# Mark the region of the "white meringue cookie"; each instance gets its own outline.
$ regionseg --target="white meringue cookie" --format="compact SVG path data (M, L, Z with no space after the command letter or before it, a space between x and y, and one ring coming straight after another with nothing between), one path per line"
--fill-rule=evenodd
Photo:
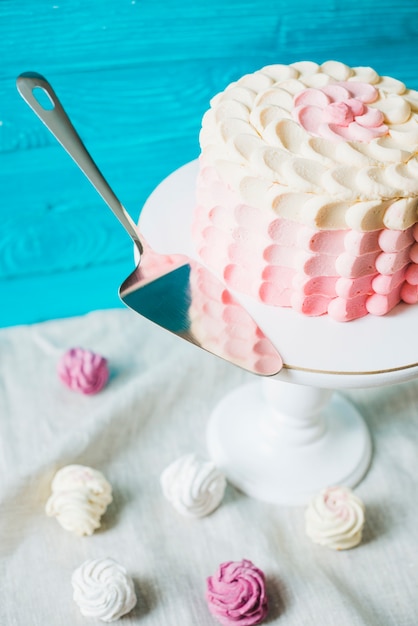
M80 465L69 465L59 470L53 479L51 487L52 493L46 504L46 514L57 519L63 528L77 535L91 535L100 525L100 520L108 505L112 500L112 491L111 486L101 472L89 467Z
M226 480L224 476L211 461L204 461L195 454L186 454L175 461L166 468L161 475L161 484L164 495L177 511L183 515L191 517L203 517L214 511L219 505L223 498L226 486Z
M311 538L313 542L337 550L349 549L358 545L361 541L365 518L365 505L348 487L336 487L325 488L312 499L305 513L305 522L306 534Z
M73 597L81 612L84 616L98 618L105 622L115 621L133 609L136 604L137 600L132 579L127 573L125 568L109 557L101 559L86 560L81 566L74 571L71 580L74 592Z

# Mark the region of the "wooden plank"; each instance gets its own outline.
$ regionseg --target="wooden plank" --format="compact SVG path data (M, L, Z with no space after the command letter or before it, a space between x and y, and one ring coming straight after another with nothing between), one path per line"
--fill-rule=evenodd
M0 280L1 305L0 310L0 327L12 326L40 322L50 319L82 315L94 310L101 309L118 308L124 306L118 296L118 287L134 268L132 262L121 262L66 272L51 273L46 277L41 274L22 277L12 280Z
M233 80L264 65L277 62L286 63L307 58L320 62L333 57L351 65L370 64L383 74L392 74L418 89L418 73L415 66L418 28L418 5L415 0L380 1L378 11L374 0L348 6L340 0L325 0L320 5L306 0L290 3L285 0L213 0L209 2L156 0L104 0L100 3L77 0L43 2L4 0L0 3L0 247L0 325L82 313L91 307L114 306L114 293L109 290L121 265L131 267L132 247L123 230L74 165L16 93L15 78L21 71L36 70L49 77L87 146L124 204L135 218L155 185L174 169L197 156L200 121L211 97ZM17 295L32 282L33 291L48 294L48 285L53 286L54 300L32 297L25 307L17 304ZM73 285L86 283L78 297ZM92 283L96 289L87 293Z
M0 76L10 77L34 64L42 70L66 71L124 67L142 62L226 57L231 56L239 57L242 52L255 58L273 53L285 62L301 58L332 58L345 52L348 62L358 54L366 64L370 54L374 60L389 60L389 50L401 51L416 42L418 7L415 0L404 0L400 2L365 0L361 3L344 3L339 0L325 0L319 4L308 0L290 3L285 0L214 0L210 2L137 0L105 0L101 2L61 1L42 2L2 0L0 19L0 57L8 61L0 65Z
M154 187L172 171L198 155L198 132L202 115L212 94L243 72L244 62L224 63L221 67L191 61L173 65L160 83L155 84L155 76L159 76L160 65L155 64L142 70L104 71L95 73L95 87L89 73L67 75L59 79L52 73L50 80L88 148L122 202L136 219L145 200ZM15 92L13 102L4 108L3 124L0 128L0 181L2 190L4 218L0 239L0 278L65 270L128 258L126 238L119 225L93 189L55 140ZM4 80L0 82L0 101L7 98L7 84ZM8 212L5 198L13 199L13 212ZM173 73L180 81L175 88L171 88Z

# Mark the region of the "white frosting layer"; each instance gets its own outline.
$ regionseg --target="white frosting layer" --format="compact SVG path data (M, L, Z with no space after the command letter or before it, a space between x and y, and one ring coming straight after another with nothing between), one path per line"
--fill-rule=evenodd
M84 616L98 618L105 622L115 621L133 609L136 604L137 600L132 579L128 575L125 568L110 558L86 560L72 575L73 597L81 612Z
M161 484L164 495L177 511L183 515L191 517L202 517L208 515L218 507L223 498L227 480L211 461L202 461L196 454L188 454L181 457L168 466L161 475Z
M70 465L63 468L56 473L51 486L52 493L46 504L46 512L48 516L55 517L63 528L77 535L91 535L100 525L101 517L112 500L112 491L111 486L101 472L89 467L80 465Z
M322 490L317 496L313 497L305 513L306 532L313 542L338 550L348 549L356 546L362 541L362 534L365 518L365 508L363 502L347 487L333 487Z
M406 88L404 84L392 78L379 76L373 69L366 67L351 68L339 62L330 61L319 65L309 62L270 66L238 80L212 99L211 109L204 115L200 137L203 166L213 166L218 174L239 196L242 202L258 208L272 210L275 214L321 229L335 229L376 230L380 228L404 229L418 221L418 92ZM310 133L294 118L295 97L308 88L321 89L339 83L349 86L355 82L372 84L377 96L374 102L368 102L369 114L381 112L388 133L367 141L337 141Z

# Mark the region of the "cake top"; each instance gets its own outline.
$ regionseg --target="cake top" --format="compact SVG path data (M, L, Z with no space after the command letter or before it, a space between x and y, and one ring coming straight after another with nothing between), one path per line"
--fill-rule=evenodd
M418 221L418 92L410 89L397 79L379 75L370 67L351 67L336 61L327 61L321 65L306 61L285 65L271 65L241 78L212 99L210 110L204 115L200 137L203 165L214 166L221 178L239 192L243 202L265 209L271 209L278 215L320 228L351 228L363 231L387 228L403 230Z

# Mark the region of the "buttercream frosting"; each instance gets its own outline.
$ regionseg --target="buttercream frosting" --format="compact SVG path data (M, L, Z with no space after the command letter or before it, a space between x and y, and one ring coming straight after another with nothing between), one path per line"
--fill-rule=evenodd
M306 534L311 538L313 542L337 550L351 549L361 543L363 529L365 521L365 506L358 496L349 488L336 486L324 489L318 494L312 498L305 514Z
M106 509L112 500L112 491L111 486L102 473L90 467L79 465L70 465L62 468L56 473L51 486L51 494L46 504L46 515L55 517L63 528L79 536L91 534L100 527L100 520Z
M251 626L261 623L268 613L268 607L264 573L249 560L243 559L242 561L234 562L230 561L221 564L215 574L207 579L206 597L209 610L214 617L224 626L231 626L237 624L241 626Z
M380 76L372 68L353 67L332 61L319 65L311 62L269 66L238 80L212 99L210 109L203 118L200 140L204 165L213 167L222 180L228 182L239 194L241 201L318 228L325 228L332 221L335 228L351 228L362 230L361 216L368 212L370 219L369 229L387 228L402 229L418 221L418 92L407 88L401 81ZM326 222L321 209L328 205Z
M78 568L74 571L72 577L73 597L81 612L84 616L99 619L105 622L111 622L115 621L132 610L137 602L133 581L124 567L111 558L87 560Z
M78 347L68 350L64 353L58 363L57 369L59 378L68 387L74 391L87 395L95 394L102 390L108 381L109 375L107 360L100 355L88 350Z
M219 506L223 498L226 486L226 480L224 476L211 461L207 461L192 453L180 457L168 466L161 475L161 484L164 496L180 514L191 517L202 517L210 514Z
M314 135L335 140L342 139L353 141L368 142L372 139L388 134L388 128L384 123L384 115L380 110L369 107L365 104L375 102L379 96L378 92L373 86L366 83L345 81L328 85L321 89L309 88L298 93L294 99L295 107L292 112L293 116L304 129Z

